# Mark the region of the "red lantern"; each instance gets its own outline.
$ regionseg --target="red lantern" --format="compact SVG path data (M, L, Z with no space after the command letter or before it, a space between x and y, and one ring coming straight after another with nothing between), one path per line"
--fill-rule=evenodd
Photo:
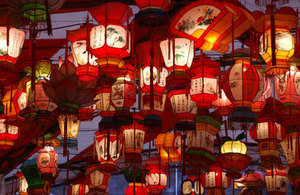
M15 144L15 140L19 139L18 138L19 131L19 127L11 125L6 124L5 121L3 114L2 117L0 120L0 149L8 149L12 148Z
M85 121L89 120L89 121L93 120L94 117L93 114L96 109L96 104L92 104L91 106L80 108L79 108L78 112L79 110L79 116L78 116L80 121Z
M110 177L111 177L110 173L102 172L100 170L98 166L98 164L90 164L87 169L85 173L89 189L89 193L96 192L106 192L108 185L110 181Z
M182 182L181 189L181 193L184 195L199 195L204 193L204 189L202 185L200 184L199 177L195 176L189 176Z
M300 166L300 152L299 154L300 141L299 143L300 133L298 132L292 132L294 133L289 133L280 143L286 159L288 164L289 164L290 169L295 168L299 168Z
M265 178L267 190L269 195L286 195L287 189L288 191L289 182L287 174L288 168L286 165L278 164L280 165L272 165L271 167L265 168L264 169L265 173L266 172Z
M197 107L202 107L207 108L211 107L213 101L217 99L217 94L219 90L218 81L217 76L219 75L220 67L219 68L220 64L208 58L205 58L205 62L202 58L204 57L197 59L193 61L193 70L192 68L190 73L194 75L191 80L190 94L193 101L197 103Z
M221 98L220 95L217 95L217 99L211 104L215 107L218 108L216 112L218 112L216 113L222 116L227 116L234 108L234 104L229 100L224 92L223 88L221 91Z
M145 185L146 184L140 183L129 183L129 186L127 187L125 191L125 195L135 195L133 194L140 195L147 195L148 193L148 191Z
M116 164L118 161L120 155L120 151L122 146L122 134L115 130L109 129L111 130L102 130L98 131L95 133L96 137L96 150L98 159L100 163L99 168L100 170L108 172L113 172L117 170ZM109 152L108 150L109 147Z
M157 69L154 65L153 70L153 92L156 93L163 93L166 85L166 77L168 76L168 72L166 68ZM150 65L147 65L142 67L140 75L140 84L141 90L147 93L150 93L150 87L151 83L150 78L151 70ZM159 73L159 77L158 75Z
M236 180L234 180L235 185L238 186L245 186L241 193L241 195L253 195L251 194L261 195L262 193L263 188L265 185L264 178L262 174L262 173L259 172L254 170L255 169L251 169L247 171L246 171L244 175L240 178Z
M212 164L209 169L209 171L202 174L201 175L201 183L205 189L206 188L208 190L207 194L209 194L212 192L216 192L213 194L225 194L225 191L223 191L231 185L231 183L230 178L229 178L224 170L216 164Z
M43 177L47 178L48 179L55 177L57 175L58 161L58 155L53 148L54 147L46 146L45 146L43 150L39 153L37 160L37 165Z
M164 11L168 6L170 2L170 0L154 0L150 1L140 0L135 0L137 6L142 10L155 9L159 9Z
M89 189L87 185L83 184L73 184L73 185L69 187L68 191L68 195L84 195L88 193L89 191Z
M260 86L260 89L253 101L253 103L251 105L251 110L254 112L258 112L262 111L262 110L266 104L266 100L270 97L272 96L272 87L270 79L266 77L262 76L263 82L264 83L260 82L264 86ZM258 72L260 75L259 71Z

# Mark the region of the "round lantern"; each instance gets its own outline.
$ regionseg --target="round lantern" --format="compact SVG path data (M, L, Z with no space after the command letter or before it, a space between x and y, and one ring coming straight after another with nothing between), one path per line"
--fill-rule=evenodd
M229 178L224 170L216 164L212 164L209 169L210 170L202 174L201 175L201 183L206 190L207 188L207 194L225 194L225 191L223 191L231 185L230 178Z
M163 189L165 189L167 186L167 175L163 170L167 168L168 165L166 163L162 162L160 162L159 158L153 157L152 158L145 162L144 167L149 170L145 178L146 184L147 189L151 192L149 193L161 193Z
M266 173L265 178L267 190L269 195L286 195L287 189L288 191L289 182L287 174L288 168L287 166L280 164L278 165L272 166L264 169L264 170Z
M187 92L185 88L181 87L179 88L175 88L171 89L168 93L168 96L171 102L173 113L178 117L178 121L175 126L175 129L182 130L191 130L195 129L195 125L193 121L197 112L197 107L196 103L192 101L190 96Z
M191 79L190 91L191 99L197 103L197 107L207 108L211 107L213 101L217 99L217 94L219 90L217 75L219 75L220 67L219 63L216 62L206 57L204 62L203 57L197 59L193 61L193 69L191 69L192 74L194 75Z
M223 88L221 91L221 98L220 95L217 95L217 99L213 102L212 103L213 107L214 107L218 108L216 112L220 115L222 116L226 116L233 110L234 106L234 104L229 100L224 92Z
M148 193L148 189L146 188L145 181L145 176L147 172L145 170L138 168L135 167L131 169L125 169L125 171L124 176L127 181L128 183L129 181L129 186L127 187L125 191L125 195L135 195L133 194L139 195L137 194L143 195L147 195Z
M93 120L94 117L93 114L96 109L96 104L92 104L92 105L85 107L81 108L80 107L78 111L79 113L78 117L80 121L85 121L89 120L89 121Z
M41 173L43 178L48 179L46 180L52 179L57 176L58 160L58 155L53 148L54 147L46 146L42 149L38 156L37 161L37 165Z
M252 159L250 156L246 155L247 149L246 145L240 141L227 141L222 145L221 149L221 153L217 157L217 162L220 163L221 167L222 167L228 171L227 175L232 178L237 178L241 177L240 171L241 171L247 168L250 164Z
M239 126L249 126L251 127L253 123L257 121L257 116L251 112L250 107L259 90L260 83L258 71L249 63L251 62L247 59L237 59L234 65L229 68L225 73L223 80L223 88L226 95L231 102L235 104L235 109L228 117L229 122L229 126L235 128Z
M114 120L117 122L123 123L130 122L132 117L132 115L130 112L130 108L136 101L136 87L133 83L134 75L134 67L131 65L126 63L120 70L120 74L116 82L112 85L111 96L111 101L113 105L116 109L116 111L114 115Z
M172 39L168 39L160 42L160 47L163 57L165 64L168 70L173 71L183 72L189 69L191 66L194 56L194 42L188 39L184 38L176 38Z
M266 77L262 77L263 81L263 86L260 86L260 89L253 101L253 103L251 105L251 110L254 112L261 112L264 107L266 103L266 99L267 99L272 96L272 88L271 81L270 79ZM260 83L262 83L261 81Z
M88 185L82 184L75 184L71 186L70 186L68 190L68 195L84 195L88 193L89 191Z
M77 147L78 142L77 140L77 136L78 134L81 121L79 120L77 115L59 115L58 117L59 127L61 132L62 142L61 140L61 145L64 146L64 141L65 136L67 136L67 146L70 147ZM67 128L66 130L67 134L65 135L65 128Z
M102 192L106 192L108 185L110 181L110 177L111 177L110 173L103 172L99 170L98 164L90 164L87 169L85 173L89 189L89 193L97 192L101 193Z
M0 149L8 149L12 148L15 144L15 141L18 139L19 127L11 125L6 124L5 119L3 118L1 119L0 120ZM4 117L3 115L2 117Z
M252 15L256 17L256 21L254 27L256 31L263 33L260 38L260 45L259 52L261 56L262 56L266 63L266 68L265 72L267 76L276 76L281 75L288 71L290 66L288 62L289 58L293 56L294 52L294 39L293 35L288 31L293 28L298 24L297 19L298 17L294 9L290 7L284 7L280 9L278 9L274 14L273 10L267 9L266 14L257 11ZM274 46L271 44L275 44Z
M120 155L120 151L122 146L122 134L119 132L115 130L109 129L111 130L100 130L95 133L96 137L96 150L98 159L100 163L99 168L100 170L108 172L113 172L117 170L116 164L118 161Z
M185 179L184 180L181 185L181 194L184 195L199 195L204 193L204 189L202 185L200 184L199 177L195 176L190 176Z
M19 180L19 195L28 195L27 188L28 188L28 184L26 179L22 172L19 172L19 171L15 174L16 178L17 176Z

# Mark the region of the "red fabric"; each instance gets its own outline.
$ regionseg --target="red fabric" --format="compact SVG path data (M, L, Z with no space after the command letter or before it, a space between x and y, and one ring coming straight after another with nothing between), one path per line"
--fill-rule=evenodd
M128 186L125 191L125 195L135 195L133 194L138 195L147 195L148 193L148 191L146 187L142 186L135 186L135 189L134 186Z
M159 7L163 10L164 10L168 7L170 0L135 0L135 1L137 5L140 9L145 9L153 7L151 6Z

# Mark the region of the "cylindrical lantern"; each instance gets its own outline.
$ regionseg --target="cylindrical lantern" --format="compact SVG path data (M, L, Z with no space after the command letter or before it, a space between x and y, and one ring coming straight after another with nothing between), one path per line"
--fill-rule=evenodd
M161 50L164 60L166 66L168 70L172 71L184 72L190 68L194 57L194 42L188 39L184 38L174 38L174 39L161 41L160 46Z
M274 165L267 167L269 168L264 168L264 170L266 173L265 178L267 190L269 195L286 195L287 189L288 191L289 182L287 174L288 168L286 165L280 164L278 165Z
M195 176L190 176L186 178L185 178L182 183L181 186L181 194L184 195L200 195L204 193L204 189L200 182L199 177Z
M246 155L247 149L246 145L240 141L227 141L222 145L221 149L221 153L217 157L217 161L221 166L222 167L228 171L227 175L233 178L237 178L241 177L240 171L241 171L247 168L250 164L252 159L250 156Z
M28 188L28 184L26 179L22 172L19 172L19 171L15 174L16 178L17 176L19 180L19 195L28 195L27 188Z
M265 72L267 76L277 76L283 74L289 70L289 66L288 62L289 58L293 56L294 52L294 39L293 35L288 31L293 28L297 25L298 21L298 17L294 9L290 7L284 7L280 9L278 9L274 14L273 10L267 9L266 14L257 11L253 16L256 17L256 21L254 25L255 30L262 33L260 37L260 45L259 52L261 56L262 56L266 63L266 68Z
M87 169L85 173L87 181L87 183L89 188L89 192L93 192L97 191L102 192L106 192L108 185L110 181L111 174L109 173L100 171L98 164L90 164Z
M207 194L211 194L212 192L216 192L213 194L225 194L224 190L230 186L231 184L230 178L229 178L224 170L216 164L212 164L209 169L210 170L202 174L201 175L201 184L202 184L204 188L208 190Z
M221 115L222 116L226 116L233 110L234 106L234 104L229 100L224 92L223 88L221 91L221 98L219 94L217 95L217 99L212 103L213 107L219 108L217 109L217 113Z
M150 193L161 193L163 189L165 189L167 186L167 175L163 170L167 168L168 165L165 163L160 161L159 158L154 157L145 162L145 168L149 170L149 171L146 176L145 181L146 179L146 186Z
M231 102L235 104L235 108L233 112L228 116L229 124L230 128L239 128L239 126L246 126L250 126L256 121L257 117L256 115L252 113L250 109L251 105L259 90L259 83L260 85L259 75L256 69L250 63L249 59L237 59L234 65L229 68L225 73L223 80L223 88L226 95Z
M95 133L96 137L96 150L99 163L100 161L99 169L103 171L109 172L113 172L117 170L116 164L118 161L120 155L120 151L122 146L122 133L121 133L116 130L109 129L111 130L100 130Z
M58 161L58 155L53 148L54 147L46 146L42 149L38 156L37 161L37 165L43 177L47 179L50 179L56 176L57 175Z
M15 144L15 142L18 138L19 131L19 127L7 124L6 123L4 118L3 118L1 119L0 120L0 149L8 149L12 148Z
M300 165L300 153L299 155L300 149L299 151L300 143L299 144L300 133L298 132L295 132L287 134L286 138L283 139L280 143L286 159L288 164L289 164L290 169L299 167Z
M88 185L82 184L75 184L71 186L70 186L68 190L68 195L84 195L88 193L89 191Z
M62 140L61 144L63 147L64 143L64 137L67 136L67 143L68 147L77 147L78 142L77 140L77 136L78 134L81 121L79 120L77 115L59 115L58 118L59 126L61 133ZM67 128L66 133L67 131L67 135L64 134L65 130L65 126Z
M168 72L166 68L162 68L158 70L154 65L153 70L153 92L158 93L163 93L166 85L166 77L168 76ZM142 67L140 75L140 84L141 90L147 93L150 93L150 88L151 82L150 78L151 70L150 65L147 65ZM159 73L159 77L158 75Z

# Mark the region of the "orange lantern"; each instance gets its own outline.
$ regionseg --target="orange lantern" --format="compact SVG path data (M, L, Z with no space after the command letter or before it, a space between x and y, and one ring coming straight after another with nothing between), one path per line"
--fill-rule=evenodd
M228 44L238 37L250 28L251 24L254 20L251 13L239 2L235 0L228 2L213 0L207 1L197 1L189 4L177 12L171 20L171 33L195 41L195 46L203 50L208 51L213 50L224 53L229 49Z
M12 148L15 144L15 140L19 139L18 138L19 131L19 127L12 125L6 124L5 119L3 118L1 119L0 120L0 149L8 149ZM4 117L3 115L2 117Z
M98 164L94 164L96 163L89 165L85 173L89 190L89 193L97 192L100 193L106 192L108 185L110 181L111 174L109 173L103 172L99 169Z
M54 147L46 146L42 149L38 156L37 161L37 165L41 173L44 178L50 179L56 176L57 175L58 161L58 155L53 148Z
M265 72L267 76L281 75L288 71L290 65L288 64L289 58L293 56L294 52L294 38L289 30L295 27L298 23L298 17L296 13L293 8L289 7L284 7L274 12L270 10L271 6L268 6L265 14L257 11L253 13L253 16L256 16L256 21L254 25L255 30L263 34L260 38L260 47L259 52L267 64Z

